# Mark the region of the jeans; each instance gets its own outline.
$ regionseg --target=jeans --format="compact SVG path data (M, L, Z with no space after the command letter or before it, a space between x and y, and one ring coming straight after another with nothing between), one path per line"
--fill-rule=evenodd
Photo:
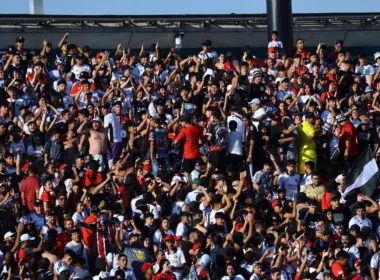
M171 166L168 158L165 158L161 159L156 159L156 161L152 161L151 163L152 167L152 172L155 177L157 177L159 166L160 165L166 166L165 167L167 171L169 171L171 170Z

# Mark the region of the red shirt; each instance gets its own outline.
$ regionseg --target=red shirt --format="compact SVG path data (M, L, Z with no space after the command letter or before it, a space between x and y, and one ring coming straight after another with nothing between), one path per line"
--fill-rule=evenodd
M25 194L24 195L26 204L29 210L34 210L34 202L37 198L36 193L36 191L39 191L40 187L40 181L37 177L33 176L31 176L22 181L20 191Z
M353 124L349 121L347 121L343 126L340 134L339 141L339 149L342 156L344 156L344 155L346 148L346 136L349 135L351 136L351 147L349 151L349 155L352 156L358 156L358 150L357 139L356 130Z
M51 194L45 191L44 190L41 196L41 200L44 202L48 202L49 206L49 209L52 210L55 206L54 200ZM46 213L47 213L46 209L45 212Z
M101 173L99 172L98 172L94 181L91 178L94 171L92 170L87 170L84 174L82 178L82 184L86 187L88 187L92 185L97 185L103 182L103 177Z
M71 237L67 232L63 231L62 233L58 235L57 239L56 250L59 255L63 255L64 253L64 249L66 245L67 244L71 241Z
M165 279L168 280L175 280L176 278L174 274L172 273L158 273L160 274L156 274L153 278L153 280Z
M184 148L184 159L191 159L198 158L200 157L199 144L200 139L202 136L202 132L200 128L195 126L189 125L189 126L181 130L175 141L179 142L183 139L185 139Z
M82 230L83 240L89 248L93 248L94 238L94 231L89 228L84 227L86 226L82 226ZM98 218L97 216L89 216L84 219L84 223L90 224L95 222Z
M334 262L332 266L332 271L333 275L337 278L342 275L345 277L349 276L348 275L347 271L344 269L342 265L335 262Z

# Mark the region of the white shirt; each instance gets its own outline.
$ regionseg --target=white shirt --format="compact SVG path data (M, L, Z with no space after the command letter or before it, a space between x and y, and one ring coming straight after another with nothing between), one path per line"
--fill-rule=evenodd
M228 133L226 138L227 142L227 149L228 153L238 155L243 155L243 151L242 136L240 132L234 131L232 131Z
M227 125L229 125L230 121L234 120L235 121L237 122L237 127L236 131L242 134L242 138L244 142L245 138L245 132L244 125L242 120L242 116L240 114L236 113L233 114L227 117Z
M48 231L50 230L47 225L46 225L42 227L42 229L44 240L47 240L48 235ZM62 233L62 228L58 226L56 228L58 235Z
M91 67L85 64L81 66L74 65L71 69L71 72L75 74L75 77L78 81L80 76L80 75L82 72L86 72L91 73Z
M362 229L362 227L370 227L372 230L372 223L368 218L362 219L356 215L352 218L351 219L349 223L349 229L352 225L356 224L359 225L360 229Z
M133 270L129 269L125 269L127 270L123 270L125 274L125 279L132 280L136 280L135 274L134 274ZM110 272L110 276L114 276L116 271L120 269L119 268L118 266L115 270L114 267Z
M378 279L380 279L380 252L378 252L372 256L370 263L370 268L377 270L376 269L378 270Z
M181 222L177 225L176 232L175 234L178 236L181 236L186 238L187 240L188 238L188 233L187 235L188 230L186 225Z
M300 183L300 175L296 173L297 174L292 175L292 176L286 173L281 173L278 180L278 185L280 186L284 186L284 187L286 191L286 198L290 200L295 200L298 192L298 186Z
M273 40L268 43L268 48L272 47L281 48L282 50L283 46L282 41L273 41Z
M364 77L365 77L367 84L371 84L370 81L369 76L375 74L375 70L372 65L366 64L368 65L362 66L358 66L356 69L355 73L356 73Z
M199 193L203 193L202 192L198 190L194 190L190 192L187 195L185 200L186 204L190 204L192 201L196 201L196 197Z
M104 119L104 127L107 128L111 125L112 125L113 137L113 141L112 140L110 131L108 131L108 137L111 142L117 142L122 142L121 128L119 120L113 112L111 112L105 116Z
M73 241L69 241L71 242L67 243L64 250L65 252L70 249L71 250L78 256L80 255L85 259L87 264L88 264L88 258L87 251L84 247L82 243L80 243Z
M55 264L53 268L55 274L58 275L59 275L59 272L58 272L62 267L69 270L71 275L71 273L75 270L72 267L65 264L60 260L58 260Z
M187 262L186 261L183 251L179 248L177 248L177 249L174 253L170 254L167 250L167 252L165 252L165 257L168 261L169 260L171 266L178 267L179 267ZM183 273L183 269L174 269L173 272L178 280L182 280Z
M245 278L241 275L239 274L234 276L234 280L245 280ZM220 279L223 280L230 280L230 277L228 276L224 276Z
M211 58L213 62L213 64L219 63L218 62L218 55L216 51L213 50L210 52L205 53L204 51L201 51L198 56L202 61L202 58L206 59L207 58Z
M256 119L260 118L263 115L267 116L266 115L266 113L264 109L265 108L261 108L261 106L259 109L254 112L253 118ZM260 122L258 121L253 121L252 123L255 125L258 130L258 126ZM265 121L262 122L265 123Z
M302 178L300 185L300 192L305 192L306 190L305 186L310 185L312 184L312 173L310 174L305 173Z
M112 263L112 268L115 269L119 266L119 263L118 258L119 254L113 253L108 253L106 257L106 262L108 263Z

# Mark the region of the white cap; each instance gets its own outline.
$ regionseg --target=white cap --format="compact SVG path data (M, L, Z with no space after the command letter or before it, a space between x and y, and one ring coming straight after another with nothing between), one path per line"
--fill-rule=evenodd
M11 231L7 232L4 236L4 240L5 240L9 237L13 236L16 234L13 232L9 232Z
M261 103L260 99L256 98L252 99L249 103L248 101L248 104L253 104L254 103L260 105Z
M380 59L380 52L376 52L374 55L374 60L376 61L379 57Z
M21 242L32 240L35 240L35 237L34 237L29 234L25 234L21 235Z
M96 121L102 123L102 120L98 117L94 117L92 120L92 122Z

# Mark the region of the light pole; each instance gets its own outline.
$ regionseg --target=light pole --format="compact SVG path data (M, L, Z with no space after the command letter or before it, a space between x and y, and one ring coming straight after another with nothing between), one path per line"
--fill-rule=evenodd
M267 18L268 36L268 40L271 41L271 33L274 31L278 31L280 39L283 42L285 50L292 48L294 43L293 40L293 29L292 6L292 0L266 0L267 4Z
M44 14L43 9L43 0L29 0L30 12L30 14L40 14L40 15Z

